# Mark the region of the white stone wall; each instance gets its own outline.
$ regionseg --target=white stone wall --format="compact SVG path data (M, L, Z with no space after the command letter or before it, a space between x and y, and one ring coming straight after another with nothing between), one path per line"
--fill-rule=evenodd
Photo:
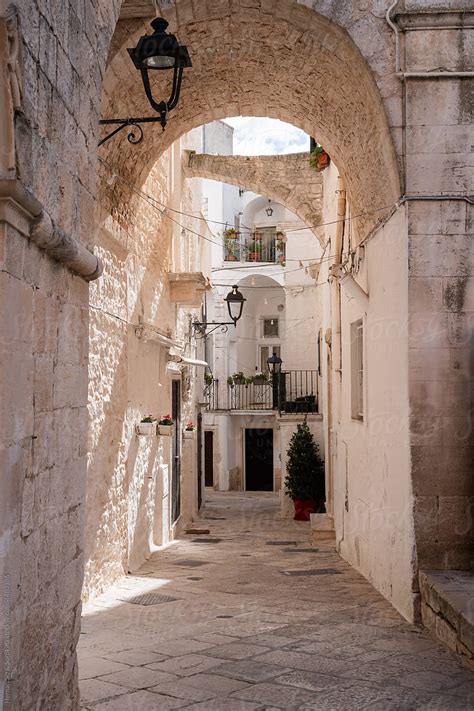
M89 394L89 460L87 497L85 598L97 594L126 572L137 569L155 547L166 543L177 533L170 525L172 452L170 437L137 437L135 426L145 416L151 414L158 419L171 412L171 380L180 379L182 390L182 428L188 419L197 420L196 402L201 394L201 382L185 369L170 370L167 360L169 349L157 340L140 338L136 330L140 323L148 324L187 347L187 355L196 356L190 341L189 319L194 310L172 302L167 273L178 271L198 272L201 268L201 239L191 232L184 235L174 222L164 219L149 201L137 196L134 205L134 212L127 223L120 213L115 220L104 212L97 250L105 264L102 279L91 286ZM195 180L193 188L185 187L181 177L181 146L177 143L159 160L141 190L161 202L192 216L200 200L199 185ZM196 460L190 453L187 441L182 464L182 488L183 510L189 522L195 512ZM191 230L205 234L205 222L182 215L178 220Z

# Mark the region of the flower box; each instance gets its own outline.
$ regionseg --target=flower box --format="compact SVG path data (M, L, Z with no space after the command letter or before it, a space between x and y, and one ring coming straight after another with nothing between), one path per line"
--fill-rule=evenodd
M158 431L160 435L165 436L170 436L172 432L173 428L173 424L167 425L158 424Z
M151 436L156 435L156 426L157 428L156 422L141 422L136 425L136 434L144 436Z
M184 430L183 433L183 438L186 439L194 439L195 431L193 430Z

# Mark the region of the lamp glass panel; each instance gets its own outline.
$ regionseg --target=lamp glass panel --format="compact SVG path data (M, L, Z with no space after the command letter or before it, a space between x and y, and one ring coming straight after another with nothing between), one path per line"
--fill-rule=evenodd
M164 56L156 55L145 59L143 63L150 69L170 69L174 67L176 61L174 56Z

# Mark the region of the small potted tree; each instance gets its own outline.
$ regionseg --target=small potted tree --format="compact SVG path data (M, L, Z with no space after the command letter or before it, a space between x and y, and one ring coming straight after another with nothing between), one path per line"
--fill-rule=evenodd
M150 415L143 417L141 421L136 425L136 431L137 435L143 435L145 436L156 435L156 418Z
M285 486L288 496L293 500L295 511L294 520L310 521L310 513L324 512L325 490L325 482L324 463L319 454L319 449L305 419L303 423L297 425L297 429L292 436L287 453L287 475L285 479Z
M164 416L159 420L158 425L158 430L160 435L165 436L170 436L172 431L173 426L174 422L170 414Z

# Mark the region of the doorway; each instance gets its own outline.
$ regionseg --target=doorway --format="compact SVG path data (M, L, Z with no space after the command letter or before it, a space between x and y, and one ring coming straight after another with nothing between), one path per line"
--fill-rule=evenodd
M245 429L245 487L247 491L273 491L274 487L273 480L273 429Z
M180 473L181 441L180 437L181 429L181 383L177 380L172 380L172 417L173 421L172 444L172 470L171 493L171 524L173 525L179 517L181 512L181 482Z
M207 431L203 434L205 435L204 448L205 477L205 487L214 487L213 455L213 431Z

